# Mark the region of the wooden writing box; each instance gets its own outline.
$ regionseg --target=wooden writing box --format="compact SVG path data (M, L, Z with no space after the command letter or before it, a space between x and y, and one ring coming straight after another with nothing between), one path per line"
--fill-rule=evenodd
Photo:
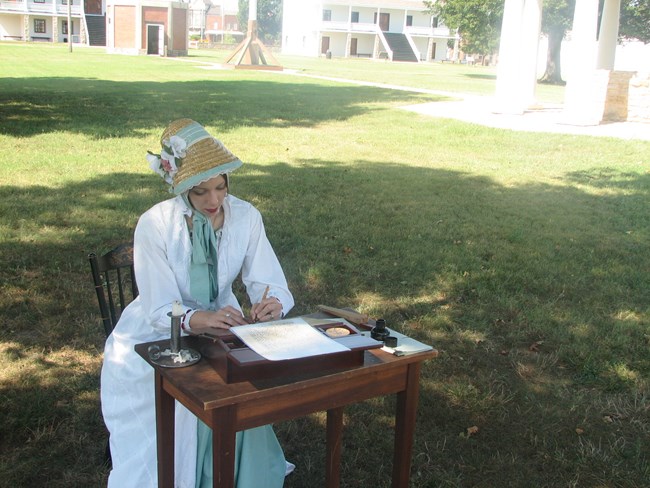
M246 346L235 334L226 330L216 330L210 335L214 342L204 344L201 348L202 355L217 371L227 383L231 383L293 376L361 366L364 362L364 351L370 349L381 348L383 343L362 335L356 327L343 323L326 323L312 326L324 333L329 329L342 328L349 330L349 335L331 338L337 342L349 348L349 351L339 352L286 360L273 361L266 359Z

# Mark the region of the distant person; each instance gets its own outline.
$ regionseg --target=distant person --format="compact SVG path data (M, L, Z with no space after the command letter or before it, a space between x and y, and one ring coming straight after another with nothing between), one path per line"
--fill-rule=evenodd
M134 261L136 278L140 294L125 310L106 343L101 378L101 397L103 416L109 432L113 467L108 480L109 488L152 488L158 486L157 465L154 371L133 349L136 344L169 338L172 303L179 300L185 313L182 325L183 330L225 329L247 323L232 289L233 283L240 274L252 305L250 318L262 321L279 319L293 307L294 302L281 267L266 235L260 212L250 204L230 194L230 174L243 163L199 124L189 119L181 119L170 123L161 136L161 155L148 154L151 166L169 185L174 197L155 205L140 217L134 233ZM235 476L237 488L280 488L293 465L286 463L281 447L270 425L237 433ZM212 431L177 402L175 437L175 487L192 488L212 487Z

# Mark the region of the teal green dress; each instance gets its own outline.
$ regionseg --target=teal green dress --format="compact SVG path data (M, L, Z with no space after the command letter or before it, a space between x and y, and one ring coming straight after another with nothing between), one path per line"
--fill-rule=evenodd
M235 488L282 488L284 481L287 464L281 447L270 424L236 433L235 464ZM218 250L221 231L214 231L206 218L195 210L192 216L192 255L190 267L190 288L193 296L204 303L211 303L216 299L218 292L217 274ZM201 421L197 419L197 443L196 488L211 488L213 484L212 430ZM184 194L185 202L191 207L189 200Z
M235 487L240 488L279 488L283 486L286 470L286 463L282 449L271 426L267 425L236 433L235 464ZM198 420L197 470L196 481L196 488L213 488L212 431L202 421Z

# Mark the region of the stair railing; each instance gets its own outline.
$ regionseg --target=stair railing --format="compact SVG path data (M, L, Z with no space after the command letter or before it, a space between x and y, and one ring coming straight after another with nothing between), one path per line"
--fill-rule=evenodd
M377 32L378 37L380 40L387 54L388 59L393 60L393 52L381 29L378 29ZM378 53L375 53L375 58L379 58Z
M90 46L90 36L87 23L85 11L85 1L80 1L81 7L80 13L81 17L81 21L83 24L83 30L79 32L82 36L82 41L85 41L86 46Z
M416 57L417 62L420 62L421 58L421 54L419 50L415 44L413 39L409 32L405 30L404 34L412 50Z

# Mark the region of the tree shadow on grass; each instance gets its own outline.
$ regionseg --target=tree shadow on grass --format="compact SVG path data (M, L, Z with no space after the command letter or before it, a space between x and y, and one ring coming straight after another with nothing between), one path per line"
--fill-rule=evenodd
M496 74L473 73L472 73L467 73L463 75L472 78L477 79L496 80Z
M540 487L548 479L565 486L587 459L572 437L577 423L592 422L589 427L607 443L619 434L631 445L650 447L637 434L648 428L638 411L615 432L604 430L599 409L588 418L574 408L589 408L588 400L566 400L567 387L574 397L587 389L594 398L605 392L634 392L633 374L648 374L647 327L642 320L647 312L650 258L648 247L650 176L599 172L568 175L586 186L615 188L602 197L573 187L532 184L506 188L489 179L458 172L396 165L388 161L361 160L345 165L314 159L266 166L248 165L236 174L237 196L254 202L264 216L268 234L281 260L297 302L294 314L311 313L317 304L362 307L373 316L385 316L390 326L441 349L442 354L423 368L422 395L415 458L421 463L418 481L461 479L469 486L496 484L504 473L535 481ZM101 332L86 257L90 250L105 250L130 237L139 214L167 196L156 179L113 173L60 187L0 188L9 235L0 243L3 323L0 338L16 350L97 351L101 346ZM57 425L63 417L60 411L42 408L11 431L2 427L0 451L11 452L42 425ZM44 385L27 370L17 373L13 382L0 385L3 409L11 415ZM354 406L348 429L364 429L368 421L385 413L383 402ZM641 476L640 465L631 456L604 471L613 479ZM383 443L384 428L366 429L368 439L354 439L351 450L361 456L362 442ZM79 376L61 377L54 397L77 393ZM369 486L380 486L390 471L389 463L369 476ZM562 453L566 462L551 474L544 474L549 457ZM281 194L268 185L270 177L287 183ZM613 361L623 362L631 376L617 375ZM88 432L101 432L100 418L89 420ZM467 427L480 425L480 439L465 435ZM38 457L37 447L26 446L22 455ZM63 455L62 467L79 454L73 451ZM441 446L440 459L425 460ZM88 466L84 476L92 479L94 467ZM319 457L310 451L301 461ZM582 472L593 485L598 479Z
M28 137L50 132L63 131L81 134L97 139L134 136L155 127L164 127L172 120L190 115L206 126L219 128L219 133L240 126L271 127L310 127L329 120L344 120L367 112L371 103L415 103L423 97L430 101L432 97L397 90L341 85L332 86L306 81L292 83L286 77L272 81L230 80L177 82L121 82L74 78L0 78L0 133L18 137Z

